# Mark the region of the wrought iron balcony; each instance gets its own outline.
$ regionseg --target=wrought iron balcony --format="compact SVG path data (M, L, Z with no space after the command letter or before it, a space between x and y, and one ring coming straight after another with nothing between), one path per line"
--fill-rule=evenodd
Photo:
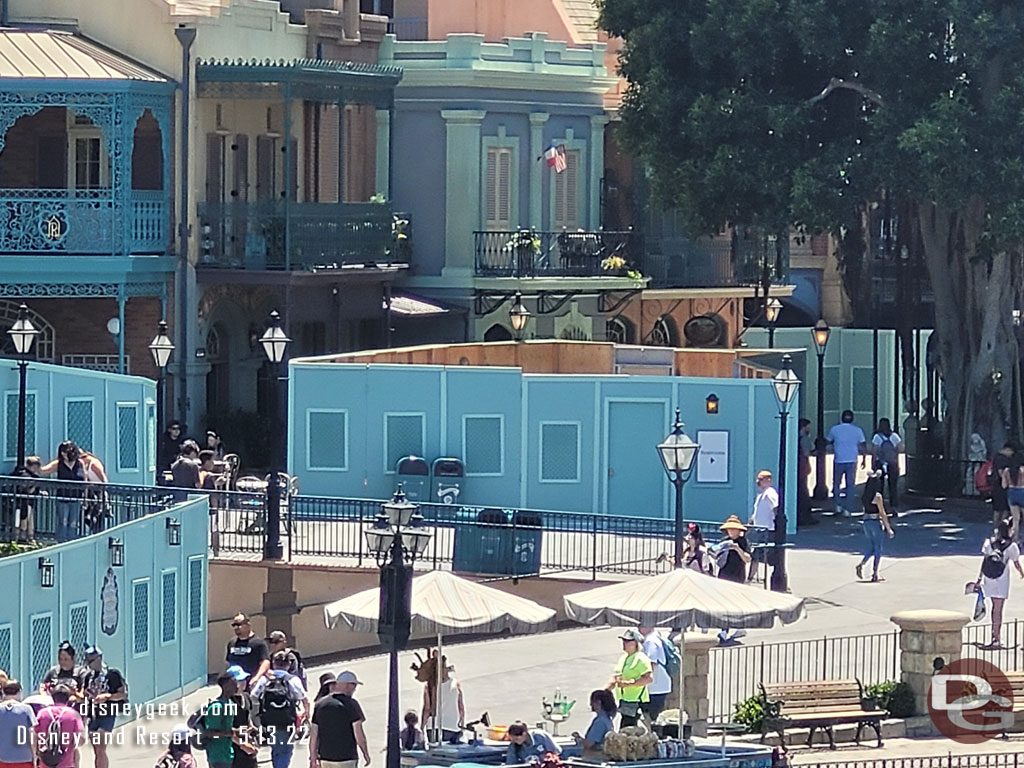
M281 200L252 203L200 203L197 207L201 230L199 268L215 268L261 270L308 270L383 261L404 262L408 260L404 248L395 248L396 216L388 206L374 203L285 203ZM401 214L402 219L408 226L408 216Z
M108 188L85 190L51 189L0 189L0 251L10 253L119 256L125 242L130 254L162 254L167 251L169 230L169 208L167 193L162 191L132 190L128 202L130 209L126 212L119 211L112 190Z
M481 277L568 277L625 276L628 271L643 272L643 239L639 233L632 231L584 231L536 232L529 230L512 231L475 231L475 273Z

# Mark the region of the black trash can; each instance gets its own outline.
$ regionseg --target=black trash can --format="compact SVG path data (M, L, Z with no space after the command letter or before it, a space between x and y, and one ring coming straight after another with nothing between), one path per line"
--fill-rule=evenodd
M504 575L509 572L511 565L512 543L512 533L508 515L501 510L494 508L479 510L461 510L457 516L455 526L453 565L454 571L490 575Z
M525 511L516 511L513 516L512 531L512 555L511 561L512 569L504 575L518 576L523 575L530 575L539 573L541 564L542 528L542 518L538 513Z

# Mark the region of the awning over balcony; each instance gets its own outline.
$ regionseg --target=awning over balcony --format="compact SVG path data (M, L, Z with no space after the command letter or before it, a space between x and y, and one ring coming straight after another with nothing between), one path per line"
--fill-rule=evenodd
M36 31L0 30L0 80L61 80L126 81L166 83L167 79L154 71L83 38L61 31Z
M434 316L449 313L448 309L421 299L406 295L394 295L391 299L391 311L398 315L410 317Z
M289 95L294 98L311 100L369 104L382 108L388 107L392 100L394 88L402 77L402 70L397 67L346 61L303 59L294 61L278 60L201 60L197 63L196 74L199 96L204 97L269 98Z

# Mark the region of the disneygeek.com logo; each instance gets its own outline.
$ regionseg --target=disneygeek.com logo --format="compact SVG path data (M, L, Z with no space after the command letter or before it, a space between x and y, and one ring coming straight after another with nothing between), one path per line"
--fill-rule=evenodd
M953 662L943 667L932 676L928 697L929 715L936 728L947 738L963 744L979 744L1003 734L1013 725L1013 696L1012 687L1006 675L995 665L981 659L971 658Z

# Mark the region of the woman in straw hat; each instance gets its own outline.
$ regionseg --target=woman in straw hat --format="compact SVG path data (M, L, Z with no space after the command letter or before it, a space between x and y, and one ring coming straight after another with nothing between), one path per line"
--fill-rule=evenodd
M751 561L750 546L745 534L747 529L736 515L731 515L719 528L728 536L715 546L715 552L719 567L718 577L739 583L746 582L746 567ZM731 644L746 635L746 630L740 629L730 634L729 628L723 628L719 634L720 644L725 645Z

